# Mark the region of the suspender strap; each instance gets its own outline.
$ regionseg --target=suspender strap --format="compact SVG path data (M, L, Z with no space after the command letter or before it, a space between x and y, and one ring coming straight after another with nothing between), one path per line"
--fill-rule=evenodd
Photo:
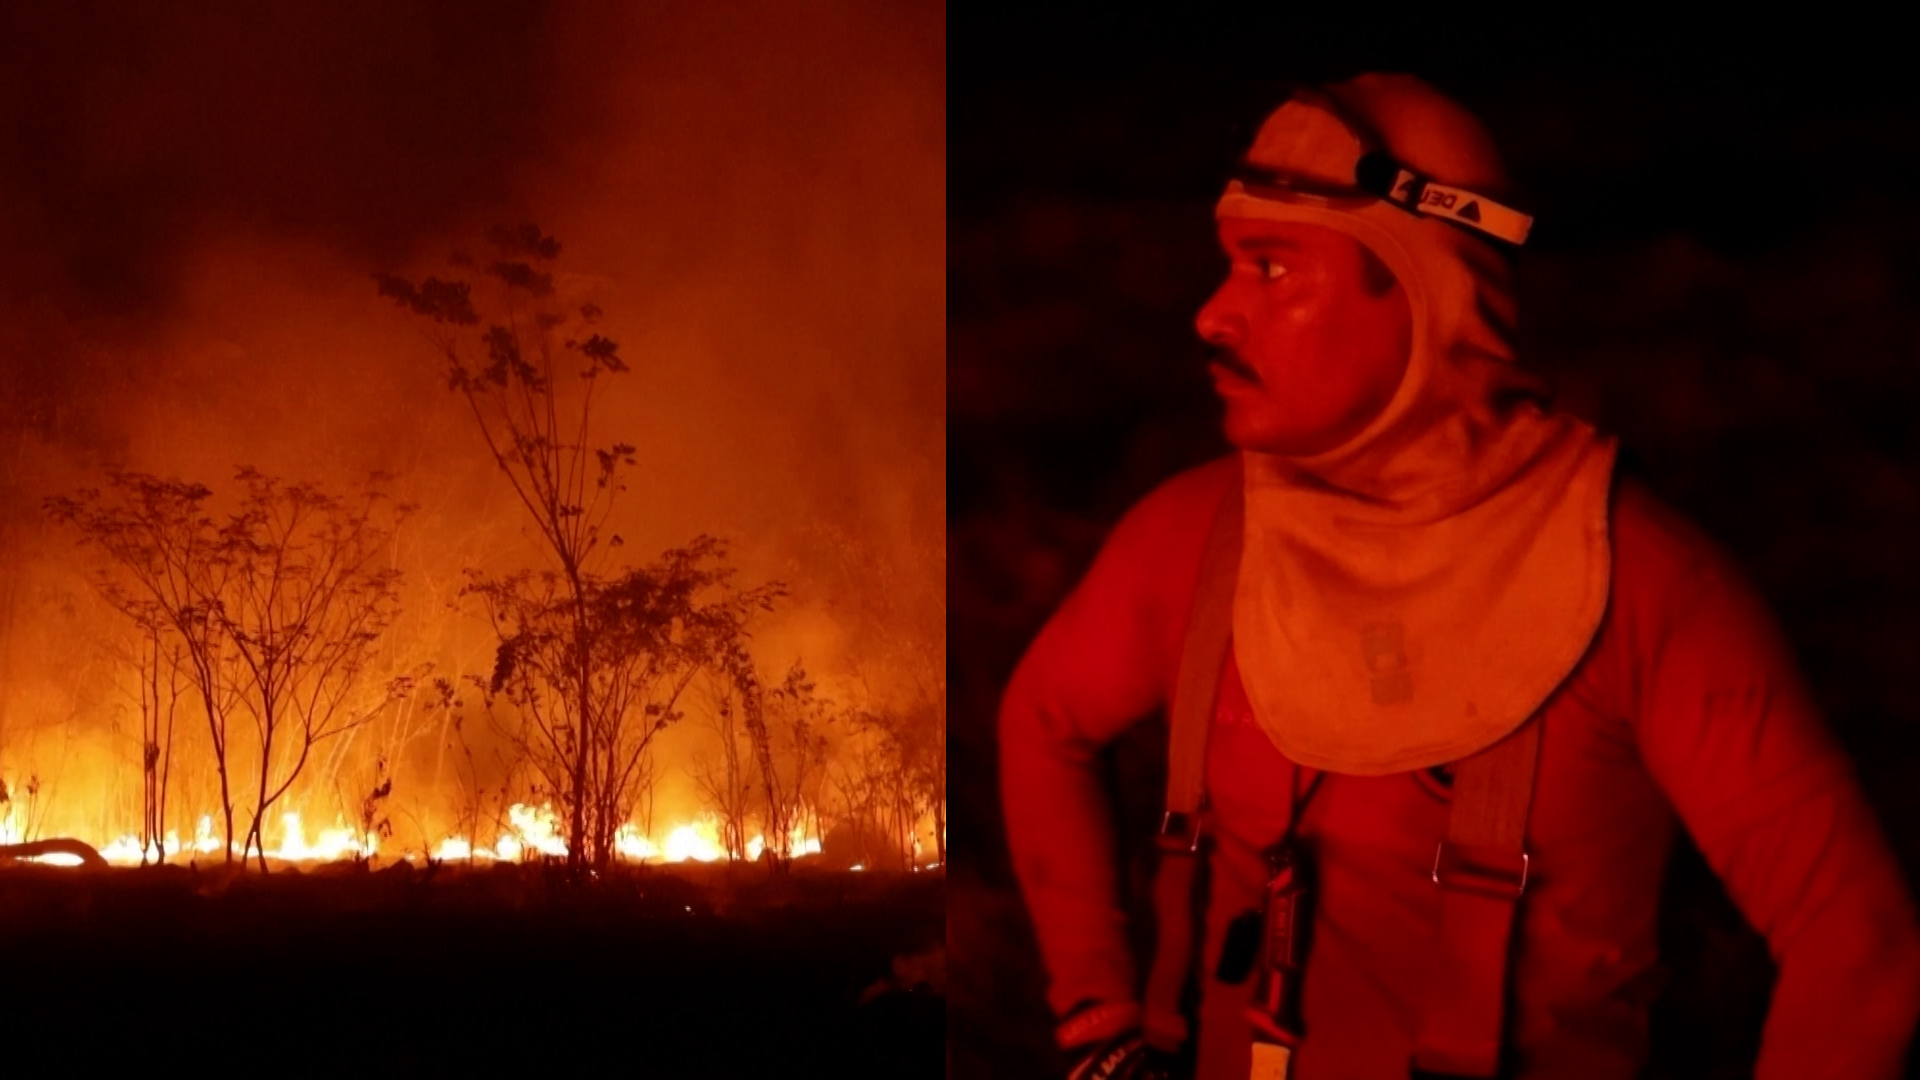
M1144 1039L1150 1045L1171 1054L1177 1052L1187 1039L1188 1027L1180 1002L1188 978L1195 936L1193 897L1198 857L1194 853L1162 849L1154 884L1153 897L1158 927L1156 949L1145 992L1143 1023Z
M1180 668L1169 711L1170 732L1166 808L1158 838L1160 859L1153 891L1158 927L1156 951L1145 992L1145 1029L1147 1042L1166 1051L1177 1050L1188 1034L1180 1002L1190 970L1195 936L1193 903L1204 791L1207 734L1230 641L1232 604L1238 573L1243 524L1243 491L1237 472L1216 514L1201 563L1198 584L1185 635Z
M1436 851L1433 876L1441 891L1436 963L1416 1043L1413 1066L1415 1076L1493 1077L1499 1068L1510 943L1515 912L1526 883L1528 860L1523 844L1539 754L1540 722L1531 719L1500 742L1458 763L1448 834Z

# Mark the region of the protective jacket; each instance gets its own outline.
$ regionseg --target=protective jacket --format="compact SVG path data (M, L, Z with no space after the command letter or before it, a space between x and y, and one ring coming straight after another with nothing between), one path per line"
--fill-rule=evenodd
M1897 1077L1920 1003L1920 932L1906 886L1844 754L1824 728L1772 620L1720 551L1630 481L1611 500L1611 602L1589 650L1540 710L1541 756L1526 843L1533 864L1516 934L1508 1044L1517 1077L1631 1077L1647 1057L1647 1009L1663 981L1656 948L1657 901L1676 824L1685 826L1747 919L1764 935L1780 970L1756 1075L1763 1078ZM1138 505L1118 526L1087 576L1029 650L1008 688L1001 715L1002 781L1010 845L1051 979L1050 1000L1062 1014L1080 1001L1133 1001L1141 990L1118 901L1111 825L1094 758L1098 749L1168 698L1209 520L1239 470L1228 460L1177 477ZM1446 832L1449 791L1430 771L1368 776L1328 774L1304 813L1299 832L1317 863L1320 896L1304 988L1305 1039L1295 1060L1295 1076L1404 1078L1431 971L1438 893L1429 876L1436 842ZM1208 748L1210 864L1198 1034L1202 1078L1247 1076L1246 989L1214 978L1227 923L1256 903L1265 872L1256 853L1286 827L1295 770L1253 716L1235 668L1223 679Z

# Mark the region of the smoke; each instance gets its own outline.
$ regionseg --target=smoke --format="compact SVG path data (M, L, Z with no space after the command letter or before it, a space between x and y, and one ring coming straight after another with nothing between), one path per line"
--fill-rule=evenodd
M559 268L592 284L633 372L613 386L598 434L636 444L641 459L617 527L642 555L706 532L730 538L744 579L789 579L797 602L763 637L767 652L849 672L860 632L852 612L883 608L927 624L943 595L945 504L945 13L943 4L456 3L264 5L220 1L178 5L40 4L0 14L0 402L0 538L17 557L0 582L0 767L25 715L105 706L45 703L50 670L71 647L42 608L81 587L80 562L38 516L39 501L122 467L222 484L238 464L345 486L374 468L396 473L399 493L422 503L411 558L441 565L530 562L534 551L417 326L373 294L372 272L432 273L496 222L536 221L565 244ZM917 575L887 598L840 567L849 542Z

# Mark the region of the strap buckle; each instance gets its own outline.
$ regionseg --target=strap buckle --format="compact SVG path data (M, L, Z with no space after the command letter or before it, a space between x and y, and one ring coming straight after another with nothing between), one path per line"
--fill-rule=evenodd
M1197 852L1201 830L1199 813L1169 810L1165 812L1156 839L1157 848L1164 853L1189 854Z
M1443 839L1437 845L1431 876L1436 885L1448 890L1478 893L1496 899L1518 899L1524 892L1529 872L1530 858L1528 852L1487 845L1459 844Z

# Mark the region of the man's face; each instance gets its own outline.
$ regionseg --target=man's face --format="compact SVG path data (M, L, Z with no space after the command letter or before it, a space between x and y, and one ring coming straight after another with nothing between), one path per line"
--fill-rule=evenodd
M1195 322L1199 335L1217 350L1209 370L1226 407L1224 426L1229 441L1241 448L1297 457L1330 450L1351 438L1387 406L1406 371L1411 345L1411 312L1404 290L1375 256L1354 239L1333 229L1302 223L1229 218L1219 222L1219 239L1232 264L1223 283L1200 311Z

